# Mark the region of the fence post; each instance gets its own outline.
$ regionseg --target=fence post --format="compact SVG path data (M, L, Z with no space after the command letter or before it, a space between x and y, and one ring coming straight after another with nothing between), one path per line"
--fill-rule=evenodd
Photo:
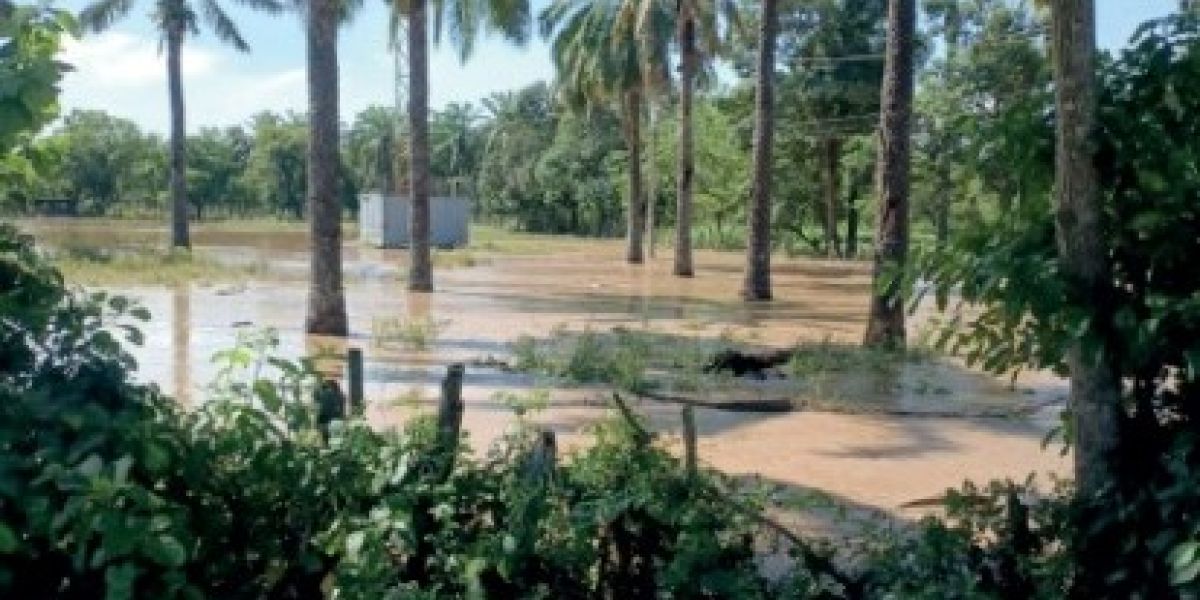
M464 407L462 397L462 387L465 368L462 363L453 363L448 367L446 375L442 382L437 419L439 450L445 460L442 478L448 476L453 466L459 443Z
M325 379L319 385L315 391L314 396L317 406L317 417L318 425L324 437L328 437L330 422L345 418L345 398L336 381Z
M682 408L682 432L684 444L686 474L689 479L694 479L697 473L697 436L694 413L694 406L687 405Z
M361 348L349 348L347 358L347 373L349 396L349 406L351 414L358 416L364 415L365 410L364 387L363 354Z

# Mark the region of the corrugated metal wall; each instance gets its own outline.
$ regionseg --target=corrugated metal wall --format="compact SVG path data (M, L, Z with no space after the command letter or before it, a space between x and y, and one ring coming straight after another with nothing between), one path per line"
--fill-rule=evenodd
M360 239L365 243L382 248L398 248L407 247L409 243L409 197L383 196L377 193L369 193L360 195L360 209L359 213ZM430 228L431 243L435 246L448 248L466 246L469 240L470 200L464 197L438 196L430 198L431 223Z

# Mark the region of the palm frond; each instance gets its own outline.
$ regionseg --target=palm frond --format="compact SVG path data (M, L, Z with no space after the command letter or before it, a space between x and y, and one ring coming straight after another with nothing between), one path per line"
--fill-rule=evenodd
M113 23L129 13L133 5L133 0L99 0L84 8L79 15L79 21L85 29L95 32L100 32L110 27Z
M241 34L236 25L216 0L202 0L202 14L206 23L210 26L218 39L232 46L239 51L245 52L249 50L249 46Z

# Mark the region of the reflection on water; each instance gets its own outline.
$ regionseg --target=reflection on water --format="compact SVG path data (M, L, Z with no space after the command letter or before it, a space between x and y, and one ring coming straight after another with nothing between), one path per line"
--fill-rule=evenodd
M192 390L190 375L192 370L191 357L191 286L187 284L179 284L173 289L172 298L172 357L173 387L171 391L178 401L187 406L191 403Z

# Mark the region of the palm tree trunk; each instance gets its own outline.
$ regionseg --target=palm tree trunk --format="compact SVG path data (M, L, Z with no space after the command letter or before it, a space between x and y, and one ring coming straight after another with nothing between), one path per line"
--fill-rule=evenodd
M310 0L307 21L309 107L309 124L307 184L311 242L311 273L306 331L311 334L346 336L348 331L342 275L341 242L341 205L338 191L339 143L337 32L339 13L337 0Z
M647 242L647 254L650 259L655 257L656 235L656 220L655 216L657 201L656 128L656 117L653 99L648 99L648 118L647 155L646 165L647 169L647 198L645 214L645 227Z
M1100 200L1091 139L1095 126L1095 18L1093 0L1056 0L1052 5L1052 56L1056 82L1057 132L1056 165L1056 222L1057 244L1064 277L1079 288L1082 297L1093 299L1096 306L1104 306L1111 280L1111 271L1102 237ZM1120 407L1119 377L1103 358L1098 359L1086 352L1078 340L1069 349L1067 359L1070 375L1070 405L1074 421L1075 473L1078 494L1085 499L1090 499L1115 477L1112 459L1119 441Z
M628 183L627 240L626 261L631 264L643 263L644 202L641 168L641 137L640 132L641 110L641 96L639 91L635 89L625 93L623 100L625 105L623 123L628 154Z
M430 242L430 173L428 115L428 83L427 0L411 0L408 28L409 89L408 108L410 123L410 187L411 191L410 214L410 267L408 290L413 291L428 292L433 290Z
M185 110L182 86L181 55L184 32L183 25L170 25L166 36L168 80L171 124L170 129L170 166L169 181L171 208L171 245L176 248L190 248L188 225L188 206L186 192L186 141Z
M840 221L839 170L841 139L834 137L822 140L825 186L825 236L827 256L832 258L842 256L838 226Z
M691 233L694 163L692 106L697 57L694 9L691 5L692 0L680 0L678 5L680 13L678 32L680 47L680 69L679 130L677 182L677 205L674 274L683 277L694 276Z
M864 343L868 346L883 347L900 347L905 341L904 305L901 290L901 271L905 265L908 246L909 208L910 135L914 80L914 54L916 19L916 0L889 0L888 23L878 157L876 172L876 183L879 196L874 254L872 298Z
M746 258L747 262L742 292L743 298L747 300L768 300L772 298L771 281L771 188L773 129L773 81L775 69L775 49L778 26L777 0L763 0L761 6L760 30L757 66L757 85L753 147L753 176L748 225L749 235Z

